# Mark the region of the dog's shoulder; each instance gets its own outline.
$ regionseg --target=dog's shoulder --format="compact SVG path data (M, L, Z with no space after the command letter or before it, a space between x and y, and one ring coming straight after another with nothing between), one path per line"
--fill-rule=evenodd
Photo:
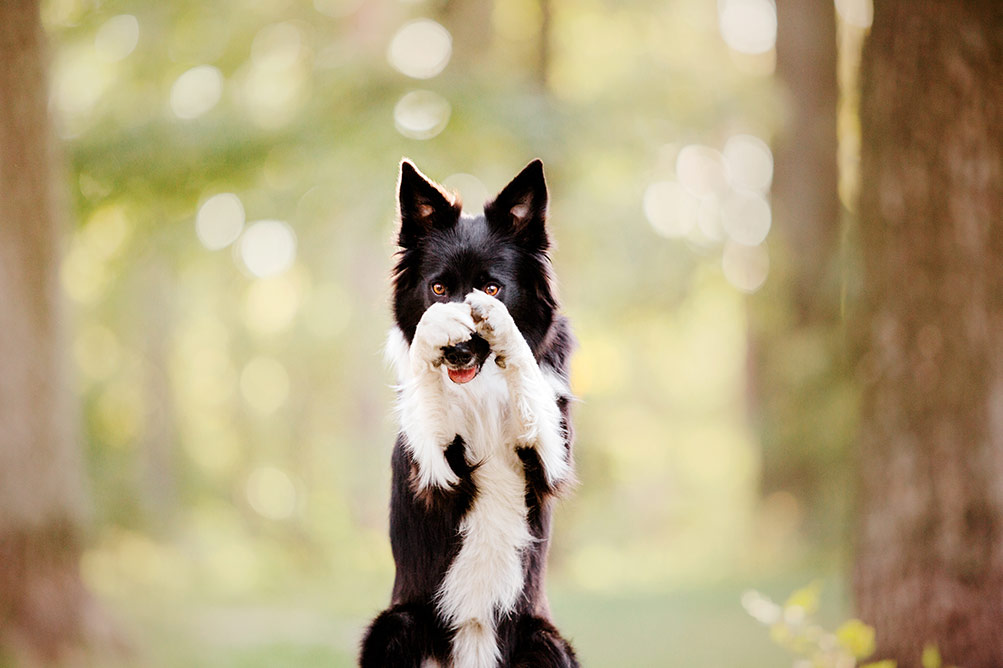
M550 368L566 382L569 380L569 372L570 357L576 346L577 342L572 331L569 319L561 314L556 314L553 322L541 346L537 356L539 364Z

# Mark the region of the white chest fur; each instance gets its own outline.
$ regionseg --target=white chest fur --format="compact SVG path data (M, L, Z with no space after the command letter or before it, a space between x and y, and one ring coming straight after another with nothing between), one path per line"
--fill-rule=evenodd
M456 630L453 652L454 665L476 667L496 665L495 621L498 614L505 614L513 609L523 588L523 551L533 539L528 529L523 468L515 449L517 434L510 408L508 390L504 379L491 357L477 378L463 386L452 385L449 418L466 443L468 461L478 464L472 475L477 494L459 529L463 537L459 552L447 572L439 592L439 609Z

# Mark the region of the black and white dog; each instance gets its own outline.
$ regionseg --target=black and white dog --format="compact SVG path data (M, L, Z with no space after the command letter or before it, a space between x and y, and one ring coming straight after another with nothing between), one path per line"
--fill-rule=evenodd
M552 624L544 584L552 511L556 495L572 478L568 364L573 341L567 320L558 314L548 255L549 240L545 225L548 197L541 161L531 162L476 218L461 214L461 203L405 160L401 164L398 188L400 249L394 275L393 307L396 324L391 331L387 351L399 377L398 406L401 428L393 453L390 534L396 569L391 605L372 622L363 640L360 661L362 668L449 666L456 668L493 668L497 666L578 667L573 649Z

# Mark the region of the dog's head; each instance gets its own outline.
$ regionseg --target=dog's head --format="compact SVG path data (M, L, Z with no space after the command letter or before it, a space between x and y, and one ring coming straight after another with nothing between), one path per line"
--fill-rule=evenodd
M409 343L413 338L415 329L424 311L435 302L462 301L472 290L479 289L503 302L529 345L536 352L555 318L556 307L547 252L550 244L546 228L548 194L541 160L532 161L491 201L485 203L483 216L462 215L460 199L423 175L411 162L405 159L401 163L398 190L399 227L398 242L400 249L395 269L393 301L395 320ZM476 356L487 348L473 341L470 353Z

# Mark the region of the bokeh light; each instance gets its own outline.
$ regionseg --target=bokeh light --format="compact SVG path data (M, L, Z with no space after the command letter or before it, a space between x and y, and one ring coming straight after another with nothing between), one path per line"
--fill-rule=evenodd
M431 91L423 90L415 90L404 95L395 106L394 111L395 127L403 136L415 139L430 139L441 133L447 125L451 114L451 107L448 101L440 95Z
M221 97L224 79L219 69L210 65L200 65L188 70L178 77L170 89L170 106L176 116L183 119L193 119L206 113L216 106Z
M670 238L684 237L696 225L700 201L678 183L669 181L661 181L649 185L645 192L643 202L645 215L654 229L663 236Z
M231 244L239 237L245 223L245 214L243 206L238 196L232 193L220 193L210 197L200 206L196 218L196 233L201 243L209 250L219 250Z
M729 184L736 189L752 190L764 193L769 190L773 175L773 157L769 146L760 138L746 134L739 134L729 138L724 146L723 155L726 167L726 173Z
M771 226L772 219L770 206L764 197L757 192L749 191L734 191L724 199L721 209L723 225L724 229L730 238L736 242L748 246L756 246L765 240Z
M297 501L296 487L287 473L274 466L262 466L253 470L248 477L246 485L246 497L251 508L264 517L275 521L287 519L292 516L296 509Z
M258 277L266 277L279 274L287 270L296 258L296 238L292 229L287 223L276 220L262 220L251 224L241 236L239 247L239 255L249 272Z
M406 24L400 28L391 40L388 52L389 62L401 73L416 79L429 79L441 73L448 63L452 52L452 39L448 30L434 20L428 19L417 19Z
M258 356L248 362L244 367L241 373L239 382L241 394L247 403L256 411L264 415L270 415L280 408L287 400L290 387L290 382L288 374L284 366L278 361L270 357Z
M719 0L719 25L722 37L728 46L735 51L746 54L759 54L767 52L775 47L777 32L777 23L776 6L772 0Z
M100 27L95 36L94 41L95 50L101 57L110 62L120 61L132 53L138 44L139 36L139 23L135 16L128 14L122 14L110 18Z
M691 193L695 196L701 198L722 195L727 188L723 159L719 151L706 146L696 145L689 145L684 147L679 151L676 161L676 172L679 182Z
M729 283L742 292L754 293L765 283L769 270L769 256L765 245L750 246L730 241L725 244L722 256L722 269L725 277Z
M853 26L864 29L869 28L873 20L873 4L872 0L835 0L835 7L840 17L847 23Z
M248 65L242 70L241 92L251 118L262 127L273 128L281 126L291 121L297 111L309 98L311 88L309 51L302 28L294 22L283 22L267 26L258 32L253 41Z
M462 209L464 213L473 214L481 213L483 206L490 196L486 187L480 179L473 175L462 173L457 173L451 175L442 181L442 185L448 189L459 194L462 201Z

